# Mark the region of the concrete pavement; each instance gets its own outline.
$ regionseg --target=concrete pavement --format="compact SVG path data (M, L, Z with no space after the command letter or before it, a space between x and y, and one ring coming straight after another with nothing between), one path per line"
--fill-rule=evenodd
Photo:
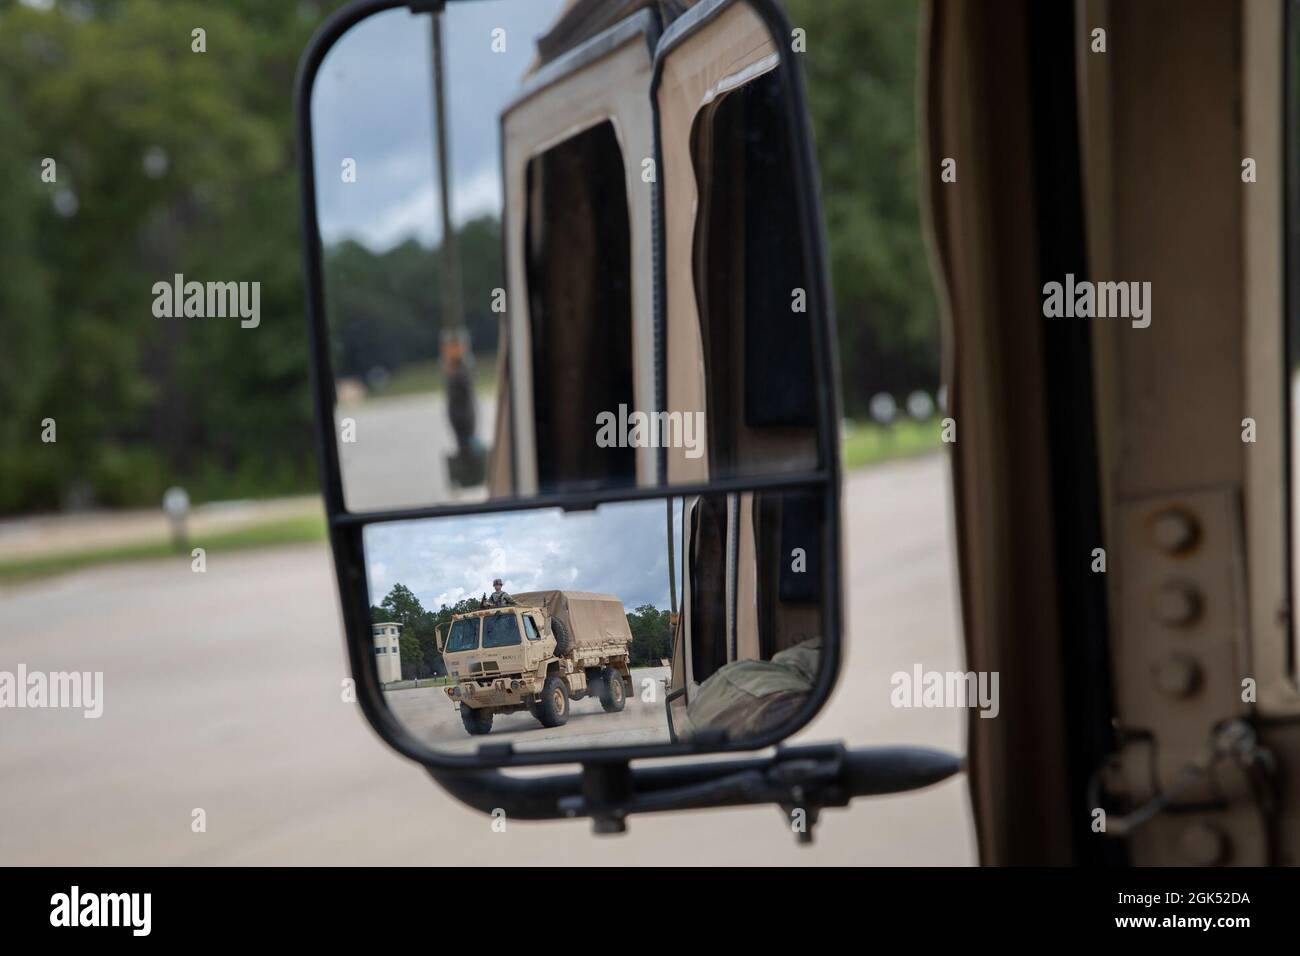
M825 814L813 847L798 847L776 807L638 816L622 838L594 838L585 822L530 824L507 821L505 833L443 794L420 767L386 750L342 692L346 669L328 552L319 545L209 556L207 573L195 574L186 559L103 567L0 590L0 670L98 670L104 673L104 713L97 721L72 710L0 709L0 864L494 864L514 866L569 864L970 864L975 858L964 778L921 792L867 800ZM845 483L849 661L832 701L799 740L847 740L850 744L915 743L963 750L961 711L895 709L889 705L890 674L921 664L928 670L957 669L960 661L946 470L943 458L934 455L852 473ZM195 832L200 810L206 831Z

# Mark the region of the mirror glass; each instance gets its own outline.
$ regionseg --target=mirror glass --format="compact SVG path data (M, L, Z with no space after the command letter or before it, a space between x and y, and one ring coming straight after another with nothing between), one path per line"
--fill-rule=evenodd
M818 311L801 238L802 212L791 159L791 120L780 82L783 55L751 8L739 2L679 40L667 56L655 104L647 9L618 24L591 25L590 5L554 0L483 0L450 4L440 16L393 9L363 20L335 43L323 61L311 95L312 147L326 314L336 400L334 420L346 508L354 512L779 475L792 477L818 470L821 421L813 330ZM661 188L662 266L656 260L655 202ZM656 276L664 274L661 317L656 315Z
M517 750L657 744L674 740L737 741L780 727L805 703L816 684L822 660L822 499L804 491L766 491L613 502L585 512L548 508L370 524L364 530L373 651L384 698L398 720L433 749L459 753L508 742Z

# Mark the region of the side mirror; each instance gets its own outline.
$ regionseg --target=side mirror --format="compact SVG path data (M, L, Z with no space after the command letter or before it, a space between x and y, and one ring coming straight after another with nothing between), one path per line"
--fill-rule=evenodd
M808 122L788 24L775 0L703 0L668 24L645 8L613 24L563 0L364 2L346 7L322 28L303 57L297 96L309 313L319 455L349 650L362 708L381 736L474 805L499 806L513 786L495 767L583 762L588 782L534 777L517 789L513 815L591 815L617 828L606 805L633 779L629 759L768 748L804 725L827 701L841 658L839 463L832 318ZM373 609L403 619L419 657L401 664L423 676L442 662L454 677L450 686L382 689L369 640ZM842 787L856 764L838 751L791 759L789 751L748 768L786 788ZM771 799L771 787L728 784L709 797L698 782L742 769L735 762L690 771L701 805ZM640 809L668 808L680 798L670 768ZM534 618L556 639L537 641ZM926 763L925 780L951 762Z

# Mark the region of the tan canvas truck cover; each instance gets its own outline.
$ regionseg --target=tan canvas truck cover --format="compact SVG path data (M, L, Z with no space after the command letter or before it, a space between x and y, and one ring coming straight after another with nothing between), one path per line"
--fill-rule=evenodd
M546 611L550 618L559 620L571 636L575 651L611 643L630 645L632 638L622 600L612 595L577 591L545 590L513 594L516 604L527 607L540 607Z

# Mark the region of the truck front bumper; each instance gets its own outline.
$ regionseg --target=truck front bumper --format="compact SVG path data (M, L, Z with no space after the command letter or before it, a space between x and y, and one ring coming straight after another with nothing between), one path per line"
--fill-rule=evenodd
M533 700L539 692L536 679L532 677L500 677L493 680L491 684L485 684L474 681L465 681L446 687L445 691L450 699L474 708L512 706L523 705Z

